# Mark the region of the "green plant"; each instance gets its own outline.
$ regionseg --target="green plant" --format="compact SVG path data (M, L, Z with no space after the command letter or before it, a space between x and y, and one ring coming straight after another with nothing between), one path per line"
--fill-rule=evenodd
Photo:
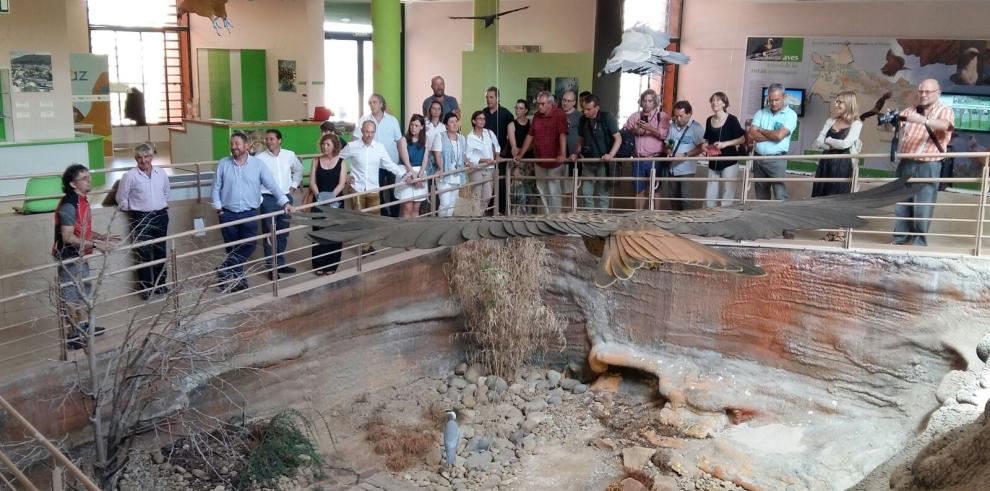
M542 241L534 239L511 239L503 242L488 240L468 242L454 249L451 254L451 261L446 270L453 296L461 303L465 318L465 331L459 334L469 343L467 355L468 361L482 363L490 372L504 378L510 378L516 369L528 362L537 361L554 345L564 346L563 319L543 303L542 294L551 277L550 254Z
M242 485L249 485L252 481L260 484L269 483L281 476L290 476L295 469L308 463L300 455L308 456L311 463L316 466L323 466L323 461L316 448L312 422L300 412L292 409L287 409L275 415L269 420L251 425L247 440L246 461L246 479L242 481Z

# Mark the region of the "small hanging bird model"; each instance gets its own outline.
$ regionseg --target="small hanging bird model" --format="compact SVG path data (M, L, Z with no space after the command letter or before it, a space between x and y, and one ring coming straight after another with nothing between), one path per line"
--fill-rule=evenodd
M196 14L210 19L213 27L218 36L220 35L220 20L230 34L232 26L226 11L226 4L229 0L181 0L178 4L179 14L181 15L187 12Z
M492 26L497 18L510 13L527 9L530 7L527 6L509 10L489 15L481 16L450 16L449 19L466 19L483 20L485 28Z
M604 67L598 75L619 71L632 74L647 75L662 71L667 64L687 64L690 60L688 56L678 52L673 52L666 49L670 44L669 36L644 25L639 24L623 32L621 42L612 52Z

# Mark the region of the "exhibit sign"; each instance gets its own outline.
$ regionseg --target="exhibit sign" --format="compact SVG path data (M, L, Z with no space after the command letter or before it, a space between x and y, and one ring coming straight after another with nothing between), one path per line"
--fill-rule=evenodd
M75 53L70 55L70 77L73 111L73 121L77 132L89 132L104 136L104 155L112 155L110 101L110 87L107 55L101 55L86 53Z
M918 103L917 86L924 79L936 79L942 88L942 102L954 106L955 132L949 148L956 151L981 151L990 145L990 116L990 66L986 61L990 55L990 40L945 40L882 38L790 37L757 36L747 38L740 120L748 119L764 105L765 87L777 82L803 94L804 113L798 124L804 129L799 137L792 140L791 153L800 153L810 148L828 117L830 104L840 91L850 90L856 93L860 113L867 112L886 92L891 94L883 110L914 107ZM877 125L875 118L868 118L862 131L863 152L887 153L894 133ZM970 162L957 160L957 175L969 175L973 169ZM891 168L889 160L869 161L870 167Z

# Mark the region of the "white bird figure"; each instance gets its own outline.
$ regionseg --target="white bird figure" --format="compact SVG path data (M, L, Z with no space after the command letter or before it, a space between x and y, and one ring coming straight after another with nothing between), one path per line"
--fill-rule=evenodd
M645 75L661 71L666 64L688 64L689 57L681 53L668 51L666 47L671 43L669 36L644 25L638 24L623 32L621 43L613 51L599 75L606 73L613 73L617 71Z
M447 467L452 467L456 461L456 454L459 443L459 429L456 420L456 414L453 410L447 412L448 419L444 426L443 435L445 450L445 461Z

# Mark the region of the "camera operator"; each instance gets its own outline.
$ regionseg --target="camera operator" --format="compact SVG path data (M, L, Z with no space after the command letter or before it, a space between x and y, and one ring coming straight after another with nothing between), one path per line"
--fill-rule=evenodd
M896 171L896 177L925 178L938 178L941 173L942 159L935 154L943 153L951 138L953 129L953 114L951 108L939 102L940 88L939 83L933 79L926 79L918 85L919 105L901 111L899 118L902 122L901 136L897 152L903 154L932 154L932 157L900 159ZM927 233L933 212L933 206L929 204L919 205L914 203L936 203L938 188L938 183L920 183L913 186L921 186L921 190L912 198L905 200L908 204L899 204L895 206L895 215L899 218L914 218L914 220L896 220L894 230L893 245L914 245L927 246L926 235L917 235Z

